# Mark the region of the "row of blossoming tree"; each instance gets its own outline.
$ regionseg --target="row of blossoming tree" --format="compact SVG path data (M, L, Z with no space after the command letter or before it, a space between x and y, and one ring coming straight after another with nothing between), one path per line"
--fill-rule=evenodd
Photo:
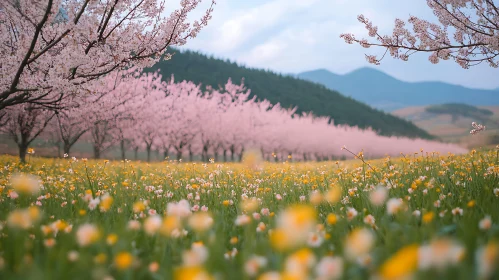
M176 82L172 76L166 83L158 73L142 74L134 68L123 72L117 72L108 75L95 84L90 93L83 93L67 99L55 109L40 108L32 104L22 104L6 108L9 121L4 125L4 129L18 145L20 157L23 161L29 145L36 137L56 138L56 143L62 143L64 153L71 154L71 149L78 140L92 143L95 158L100 158L104 152L113 147L120 147L123 159L128 151L145 150L149 161L152 151L160 151L164 158L170 156L179 160L183 158L207 160L211 158L234 161L241 159L244 152L250 149L257 150L267 159L284 160L291 158L298 160L317 160L337 158L350 155L340 149L345 145L357 151L363 150L365 156L376 157L413 152L419 150L460 153L466 151L458 146L426 140L378 136L374 130L363 130L353 127L335 125L330 119L309 114L296 114L296 108L284 108L277 104L273 105L268 101L250 97L250 91L241 84L235 84L230 80L220 88L203 87L187 81Z

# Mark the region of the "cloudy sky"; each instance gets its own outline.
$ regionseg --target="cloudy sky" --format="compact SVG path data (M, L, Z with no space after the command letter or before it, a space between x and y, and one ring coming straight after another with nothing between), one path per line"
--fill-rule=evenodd
M407 19L411 15L419 16L429 19L433 18L432 12L426 5L426 1L402 0L385 0L381 1L365 0L217 0L213 18L208 27L204 29L198 37L188 43L185 47L207 54L212 54L219 58L227 58L247 66L269 69L283 73L298 73L304 71L323 68L339 74L343 74L364 66L375 67L399 79L406 81L442 81L477 88L499 88L499 69L493 69L484 64L465 70L452 61L445 61L435 65L430 63L425 54L415 54L408 63L386 57L380 66L369 65L365 60L364 53L382 55L383 49L377 48L365 49L357 45L348 45L338 36L342 33L353 33L357 35L367 35L367 31L357 20L357 14L364 14L377 25L382 33L390 33L395 18Z

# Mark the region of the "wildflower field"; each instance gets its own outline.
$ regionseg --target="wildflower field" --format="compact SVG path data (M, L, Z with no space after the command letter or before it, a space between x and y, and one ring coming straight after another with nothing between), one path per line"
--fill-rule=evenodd
M22 166L15 157L0 156L0 279L412 279L497 279L499 275L499 191L498 180L499 170L498 151L492 150L459 155L440 155L423 151L400 157L364 162L362 156L354 161L302 163L258 163L253 157L240 163L190 163L166 162L149 164L137 162L76 159L48 159L31 157Z

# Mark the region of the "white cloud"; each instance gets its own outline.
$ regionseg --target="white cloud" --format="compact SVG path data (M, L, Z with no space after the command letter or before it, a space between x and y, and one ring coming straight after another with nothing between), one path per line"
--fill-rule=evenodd
M357 14L364 14L378 26L381 33L390 33L395 18L407 19L411 14L431 19L433 14L424 1L410 1L388 0L380 1L362 0L218 0L213 17L208 27L201 32L198 38L189 42L185 47L224 58L228 58L252 67L266 68L285 73L293 73L320 68L325 68L338 73L345 73L364 66L369 66L364 57L364 53L375 54L382 54L384 50L375 48L365 49L356 45L348 45L338 36L342 33L352 33L361 37L367 35L367 31L357 20ZM495 80L496 71L487 67L477 67L464 71L455 63L449 62L433 65L428 62L424 54L419 54L406 63L387 57L379 68L384 71L398 78L409 81L428 80L439 80L468 86L493 88L499 86L499 81Z

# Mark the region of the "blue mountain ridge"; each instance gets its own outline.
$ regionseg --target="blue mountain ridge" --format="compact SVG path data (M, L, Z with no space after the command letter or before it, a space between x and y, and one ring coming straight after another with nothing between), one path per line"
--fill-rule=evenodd
M499 105L499 88L495 90L474 89L442 82L407 82L401 81L381 71L368 67L364 67L343 75L336 74L324 69L320 69L301 73L296 76L299 78L320 84L330 89L338 91L343 94L382 110L389 111L411 106L419 106L449 103L462 103L476 106Z

